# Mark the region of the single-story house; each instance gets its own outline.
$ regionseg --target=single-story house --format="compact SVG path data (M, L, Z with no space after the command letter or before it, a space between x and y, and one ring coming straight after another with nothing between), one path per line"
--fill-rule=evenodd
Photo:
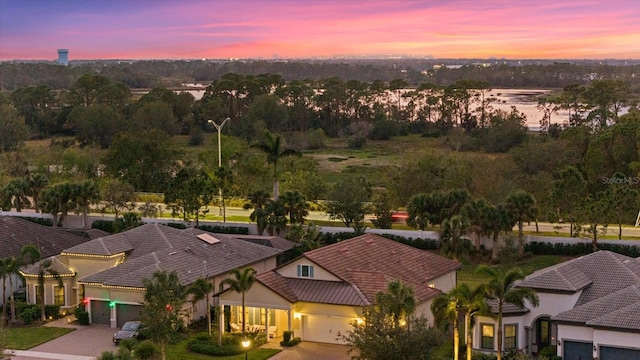
M362 307L375 304L376 293L386 291L389 281L399 280L406 285L412 287L416 298L417 314L424 314L433 324L433 316L430 310L431 302L436 296L456 286L456 272L462 265L458 262L373 234L365 234L360 236L307 252L295 259L272 270L258 274L255 283L245 295L245 314L249 328L276 328L275 333L279 335L285 330L292 330L296 336L308 341L331 343L341 343L338 334L351 330L353 322L362 321ZM220 316L220 328L225 329L228 322L236 329L241 327L242 311L241 294L229 291L219 293L219 303L225 307L225 316Z
M539 307L533 307L529 304L523 309L510 304L505 310L503 320L503 350L519 349L535 355L544 347L557 346L557 354L565 360L593 359L612 360L640 359L640 260L608 251L598 251L532 273L516 285L534 289L539 297ZM473 349L491 352L496 350L497 342L496 320L489 317L477 317L473 340Z
M52 277L47 278L45 288L45 304L51 304L59 298L64 308L71 308L84 301L92 323L108 324L113 328L121 326L124 322L138 318L142 307L144 292L143 279L150 278L157 270L176 271L182 284L189 285L199 278L207 278L216 287L235 268L253 267L259 274L277 267L277 258L283 250L236 238L229 234L215 234L192 228L182 230L159 224L146 224L124 232L95 239L66 249L59 255L51 258L53 266L63 279L64 285L61 289ZM27 300L34 303L37 289L37 264L23 270L28 285ZM188 301L184 308L191 320L205 316L207 311L204 300L193 305Z
M21 218L10 216L0 216L0 258L6 258L11 257L20 258L22 248L26 245L32 245L39 249L42 258L47 258L61 253L64 249L75 246L87 241L87 238L70 233L60 228L55 228L38 224ZM24 285L20 276L14 275L11 280L7 279L6 284L6 298L8 299L12 292L20 292L24 290ZM0 304L3 304L4 300L0 291ZM12 282L13 288L8 287Z

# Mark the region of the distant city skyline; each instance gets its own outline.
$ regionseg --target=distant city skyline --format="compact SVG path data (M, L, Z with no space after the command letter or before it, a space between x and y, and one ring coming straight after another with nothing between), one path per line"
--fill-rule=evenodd
M329 0L154 0L0 0L0 60L55 60L59 48L69 49L69 60L122 59L213 59L248 58L269 59L402 56L446 58L561 59L640 59L640 2L633 0L594 1L548 0L524 1L489 0L478 1L464 0L355 0L351 1Z

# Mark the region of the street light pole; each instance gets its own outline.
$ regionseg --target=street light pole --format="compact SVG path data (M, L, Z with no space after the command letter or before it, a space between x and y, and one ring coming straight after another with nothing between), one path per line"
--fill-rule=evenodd
M211 119L207 121L214 126L217 130L218 136L218 167L220 170L221 164L221 131L226 123L230 118L228 117L223 120L223 122L219 125ZM222 189L220 186L219 189L220 215L223 215L223 222L226 222L226 211L223 212L224 207L223 200Z

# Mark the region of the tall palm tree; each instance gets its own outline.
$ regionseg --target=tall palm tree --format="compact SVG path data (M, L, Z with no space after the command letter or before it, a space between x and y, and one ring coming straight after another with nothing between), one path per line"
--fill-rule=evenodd
M0 277L2 280L2 296L3 304L2 313L0 317L0 326L4 325L6 313L6 308L7 304L6 297L6 282L7 278L11 276L8 272L7 265L9 258L0 258Z
M458 312L464 314L464 323L466 331L466 360L472 360L472 336L473 334L472 317L477 314L488 314L488 306L485 300L485 292L483 287L478 287L472 290L467 284L460 284L450 291L451 296L457 301Z
M37 296L36 302L40 304L41 314L41 320L46 322L45 303L44 291L45 287L45 280L47 277L51 277L55 279L60 287L63 287L62 279L58 271L53 268L53 264L51 259L47 259L41 260L41 254L38 248L32 245L25 245L21 250L22 259L26 259L25 264L35 265L35 271L37 275L37 283L40 290L39 294Z
M78 212L82 212L82 227L85 228L89 225L88 220L88 214L89 208L91 204L96 204L100 199L100 193L98 185L92 181L86 181L80 184L75 184L73 187L73 197L77 206Z
M379 307L381 307L386 314L393 317L395 328L398 329L400 325L400 319L405 317L405 319L415 312L416 305L415 300L414 293L412 288L404 285L400 280L393 280L387 284L387 292L380 292L376 294L376 302Z
M517 268L513 268L504 273L499 269L490 267L485 265L478 266L477 272L488 277L490 282L482 286L484 292L487 298L495 301L497 308L498 329L497 338L498 342L497 351L497 360L502 360L502 351L503 335L502 324L503 310L505 303L510 303L522 308L524 308L526 300L536 308L539 303L539 299L535 291L529 288L515 286L517 281L524 279L524 275L521 270Z
M467 231L469 227L469 221L465 218L458 215L454 215L449 219L445 219L442 224L440 235L440 240L439 244L442 251L448 256L452 256L453 260L458 261L462 255L468 253L471 246L468 240L462 237Z
M246 327L245 300L245 295L251 288L256 278L256 270L250 267L242 270L237 269L233 269L230 273L234 278L225 278L220 284L220 291L224 290L224 286L228 285L230 289L236 292L241 294L242 298L242 331L244 335Z
M267 217L268 213L266 212L265 208L270 200L269 195L266 191L262 190L258 190L249 194L250 203L244 205L243 207L245 210L254 209L254 210L249 217L251 221L256 222L257 226L258 234L261 235L267 227Z
M459 315L459 302L451 292L447 292L439 295L434 299L431 306L431 310L434 315L434 321L436 326L443 327L450 323L453 331L454 343L453 349L454 351L454 355L453 359L459 359L459 342L460 338L459 333L458 319Z
M529 193L525 191L518 191L509 195L506 201L506 206L513 216L517 223L518 227L518 249L519 255L523 255L524 251L523 223L535 220L536 215L537 213L535 205L535 198Z
M194 304L201 300L206 299L207 319L207 323L208 333L210 336L212 332L211 327L211 321L210 298L210 294L213 290L213 284L209 282L206 278L198 278L187 290L187 294L190 294L192 297L192 304Z
M273 164L274 168L273 179L274 183L273 184L274 199L278 200L278 189L277 166L278 160L284 157L291 156L303 156L300 152L296 150L288 148L283 148L284 142L281 136L272 133L268 131L264 131L265 138L262 142L252 145L252 147L257 148L267 155L267 163Z
M12 324L16 322L16 317L15 300L13 290L13 275L20 275L20 270L24 264L21 258L10 257L5 259L4 266L9 279L9 286L11 290L10 299L10 306L11 316L10 321Z

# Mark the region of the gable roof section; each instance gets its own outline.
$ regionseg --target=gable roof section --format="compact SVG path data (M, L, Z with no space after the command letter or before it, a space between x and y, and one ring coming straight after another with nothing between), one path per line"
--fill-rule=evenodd
M579 306L598 299L622 289L640 282L640 260L608 251L599 251L553 266L540 270L526 277L518 286L524 286L543 291L560 292L575 292L584 289L576 305Z
M640 282L639 284L627 287L611 294L559 314L553 317L554 321L569 323L574 323L588 326L601 327L606 327L631 330L640 330Z
M68 268L68 264L64 258L60 256L53 256L27 266L20 271L24 276L28 276L32 277L34 276L38 276L39 272L40 263L47 260L51 261L51 265L49 269L57 273L62 277L75 275L75 273ZM45 275L49 276L49 273L45 273Z
M42 258L47 258L61 253L64 249L84 243L88 239L76 235L67 233L63 230L45 226L30 221L15 217L7 216L0 216L0 253L2 257L19 257L23 246L29 244L36 246L40 250Z
M193 228L181 230L158 224L147 224L125 232L93 240L91 245L69 249L65 253L78 254L80 250L85 254L91 254L90 251L100 252L106 250L110 255L114 251L127 253L126 260L120 265L92 275L86 276L78 281L84 283L101 284L105 286L143 287L143 279L151 277L156 270L176 271L182 284L187 285L192 283L198 278L225 274L235 268L244 267L280 254L280 250L234 238L225 234L214 234L220 242L209 244L199 239L197 235L208 234L205 231Z
M360 306L375 304L375 294L381 291L385 291L389 282L396 279L413 288L417 303L421 303L430 299L441 293L438 289L428 287L433 279L457 270L462 266L460 263L374 234L366 234L305 253L303 257L343 280L341 281L326 281L307 279L285 278L278 274L276 270L257 275L257 280L291 302L302 301ZM336 297L327 303L325 291L337 291Z

